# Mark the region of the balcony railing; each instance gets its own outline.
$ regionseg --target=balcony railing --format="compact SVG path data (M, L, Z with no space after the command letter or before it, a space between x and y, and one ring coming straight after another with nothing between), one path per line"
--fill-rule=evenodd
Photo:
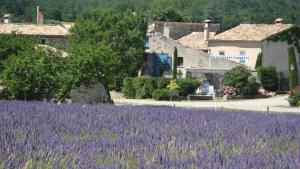
M210 60L228 60L244 64L249 60L249 57L247 56L237 56L221 55L211 55L209 56Z

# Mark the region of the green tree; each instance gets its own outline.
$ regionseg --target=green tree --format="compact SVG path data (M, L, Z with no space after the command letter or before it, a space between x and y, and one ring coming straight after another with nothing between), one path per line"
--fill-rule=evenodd
M173 79L177 79L177 70L178 58L178 54L177 47L175 47L174 52L173 67Z
M38 4L45 10L47 19L54 19L66 21L75 21L85 10L94 8L101 9L113 9L119 12L128 10L137 11L143 11L150 18L154 20L171 21L185 21L200 22L204 19L210 19L216 22L221 22L223 28L229 27L242 21L246 18L253 23L274 23L275 18L279 16L283 16L287 22L300 24L299 2L296 0L274 0L270 1L262 0L245 0L243 1L233 0L153 0L90 0L8 0L0 0L0 14L7 12L14 13L14 21L19 22L35 22L35 8Z
M114 84L122 84L125 77L137 76L139 70L144 61L144 40L146 28L146 21L143 16L138 13L127 12L121 13L111 10L91 10L84 14L76 23L71 32L71 51L70 61L71 59L70 69L79 72L74 75L73 74L75 81L71 83L78 85L83 82L87 82L88 83L91 78L96 77L101 82L102 82L107 89L107 93L109 96L108 88L110 87L120 91L121 87Z
M58 90L60 82L58 77L61 72L64 72L64 63L62 59L60 54L51 52L41 48L37 47L36 49L27 50L17 54L9 57L4 63L4 69L1 73L3 80L5 88L4 93L8 98L26 100L41 100L55 98L56 91Z
M256 81L251 75L251 72L247 69L246 68L241 66L238 66L225 73L224 78L224 85L229 86L231 86L237 89L237 94L243 96L247 96L256 94L258 91L259 85Z
M67 62L67 70L66 74L70 77L69 80L64 83L65 85L63 93L67 94L71 89L78 87L83 84L87 86L91 85L95 79L103 84L106 90L106 94L108 97L106 102L111 102L109 90L108 85L111 79L110 78L114 76L114 74L117 70L118 65L118 61L114 51L110 46L103 44L92 45L88 43L83 42L80 44L73 44L72 52Z
M267 90L276 91L278 89L279 81L278 73L277 72L276 67L272 66L268 66L270 67L260 67L257 69L258 73L258 76L260 81L263 88Z
M295 50L294 47L290 46L288 49L289 65L289 80L290 88L293 89L296 85L297 87L298 81L298 71L296 58L295 54ZM291 69L293 66L293 70Z
M257 57L255 68L255 69L259 69L257 68L262 67L262 63L263 55L262 53L259 53Z
M3 63L6 59L10 57L10 56L17 55L25 51L32 50L34 49L35 45L35 39L27 38L14 34L4 34L0 35L0 73L3 68Z

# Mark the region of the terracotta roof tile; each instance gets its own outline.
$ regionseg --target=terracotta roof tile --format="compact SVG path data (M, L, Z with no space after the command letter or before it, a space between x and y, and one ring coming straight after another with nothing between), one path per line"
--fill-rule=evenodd
M0 24L0 34L9 34L15 32L18 34L29 35L51 36L65 36L69 34L69 30L59 25L44 25L26 24Z
M191 48L198 50L206 50L208 49L208 45L207 44L204 40L204 32L194 32L190 34L183 37L178 40L177 41L183 45L188 47ZM210 33L209 37L211 37L215 34L211 32Z
M215 40L234 41L261 41L273 35L288 29L295 25L289 24L241 24L237 26L224 32L218 34L210 38L210 40Z

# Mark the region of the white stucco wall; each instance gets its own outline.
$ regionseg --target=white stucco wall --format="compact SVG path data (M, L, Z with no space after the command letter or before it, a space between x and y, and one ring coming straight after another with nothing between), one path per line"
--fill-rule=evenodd
M276 66L278 72L283 72L284 76L287 77L288 77L289 68L288 59L288 47L289 47L286 41L282 42L276 42L268 41L264 41L262 44L263 61L263 65L266 66ZM299 53L295 50L297 62L298 70L298 79L300 79L300 72L299 57Z
M241 42L219 41L210 41L209 44L210 55L219 55L219 51L224 51L226 56L239 56L241 50L244 50L249 59L246 63L246 67L247 66L254 70L258 54L261 53L263 54L263 66L275 66L278 72L282 72L287 79L289 70L288 59L288 46L287 42L274 42L266 40L262 42ZM300 74L299 53L295 50L297 60L298 72L299 80L300 78ZM299 82L300 85L300 79Z
M245 64L252 69L256 68L255 67L256 62L258 54L261 53L261 43L259 42L253 42L235 41L209 41L209 49L210 55L219 55L220 50L225 52L225 56L230 56L239 57L241 51L245 51L248 58L248 59ZM239 60L235 60L233 61L237 61Z

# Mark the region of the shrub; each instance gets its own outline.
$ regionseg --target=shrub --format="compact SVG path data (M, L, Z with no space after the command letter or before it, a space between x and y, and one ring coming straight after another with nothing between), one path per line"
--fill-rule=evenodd
M260 85L257 81L257 80L254 76L250 76L248 80L248 82L242 91L241 95L244 96L254 96L258 94L258 91L260 87Z
M225 73L224 78L224 85L229 86L236 88L237 95L245 96L254 95L258 93L259 83L257 83L255 78L251 77L251 73L248 69L244 68L246 67L238 66Z
M236 96L236 88L229 86L225 86L223 89L224 95L231 96Z
M161 89L165 88L169 85L170 81L162 77L158 77L160 78L156 78L156 83L157 89Z
M291 106L300 106L300 93L296 93L298 94L291 94L288 100L288 101L290 105Z
M154 90L152 94L152 98L156 100L170 100L170 91L168 89L164 88L165 89L158 89Z
M46 99L49 100L57 97L58 92L62 87L62 81L68 81L61 78L61 74L66 71L64 63L65 63L61 58L61 54L52 52L37 47L36 49L28 50L18 54L19 55L12 56L5 60L4 64L4 68L1 73L1 77L3 80L5 88L4 89L5 97L12 99L27 100L42 100Z
M138 77L133 80L133 85L134 87L136 92L135 93L136 98L143 99L147 98L151 98L152 96L152 94L156 87L155 79L152 77L147 76L145 77Z
M276 68L277 67L271 66L267 67L260 67L257 69L258 73L258 76L262 86L264 89L272 91L276 91L278 89L278 85L279 79L278 74Z
M179 87L179 95L182 96L189 96L187 95L195 93L196 90L200 85L199 81L191 77L189 77L185 79L179 79L178 78L177 83Z
M134 78L130 77L126 77L123 82L123 86L122 91L125 97L130 98L134 98L136 94L136 91L133 85L133 82Z

